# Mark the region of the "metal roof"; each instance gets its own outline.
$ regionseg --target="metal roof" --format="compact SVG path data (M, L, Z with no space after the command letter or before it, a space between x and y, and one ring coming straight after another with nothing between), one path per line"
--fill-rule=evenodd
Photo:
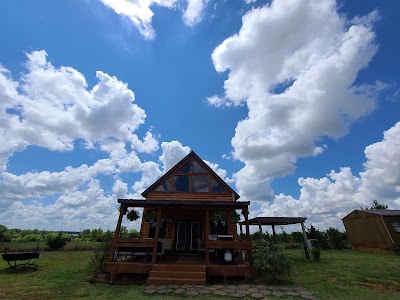
M225 201L211 200L207 201L185 200L151 200L129 199L118 199L118 203L122 204L126 204L130 207L188 207L195 208L216 207L239 208L249 207L250 201Z
M249 225L257 225L261 224L262 225L282 225L297 224L305 222L307 218L303 217L257 217L249 220ZM246 222L241 222L238 224L244 225L245 223Z
M400 216L400 210L393 210L377 209L374 209L370 210L356 210L352 212L358 211L356 212L361 212L373 214L385 216Z

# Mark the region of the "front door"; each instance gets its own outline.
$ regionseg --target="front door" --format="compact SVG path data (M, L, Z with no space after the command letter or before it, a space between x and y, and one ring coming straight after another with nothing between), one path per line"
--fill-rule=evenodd
M176 239L175 247L176 251L184 253L194 253L198 251L198 245L197 240L200 239L201 241L201 224L199 220L181 220L177 219L176 222L176 231L175 235Z

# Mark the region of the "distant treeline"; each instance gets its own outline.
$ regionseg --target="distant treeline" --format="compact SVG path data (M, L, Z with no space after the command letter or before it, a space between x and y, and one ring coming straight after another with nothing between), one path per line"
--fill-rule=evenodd
M19 229L8 229L5 225L0 225L0 242L6 243L13 242L18 243L37 242L46 241L53 236L61 234L63 239L67 241L71 241L77 239L79 239L83 241L100 242L107 236L115 232L109 230L105 231L101 229L85 229L79 232L71 231L50 231L34 229L29 229L25 230ZM128 231L126 227L122 226L121 229L120 237L139 237L139 232L134 229Z

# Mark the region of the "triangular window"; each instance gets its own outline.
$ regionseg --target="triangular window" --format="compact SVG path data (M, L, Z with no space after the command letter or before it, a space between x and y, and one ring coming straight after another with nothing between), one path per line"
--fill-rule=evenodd
M200 162L195 159L191 158L184 163L181 167L174 172L162 183L155 189L155 192L172 192L195 193L229 193L225 186L215 179L212 173Z
M189 161L183 165L180 169L176 171L176 173L181 174L186 174L190 173L190 161Z
M193 161L193 173L206 173L208 172L195 161Z
M160 192L164 192L168 191L169 192L171 188L171 177L170 177L162 183L155 191Z

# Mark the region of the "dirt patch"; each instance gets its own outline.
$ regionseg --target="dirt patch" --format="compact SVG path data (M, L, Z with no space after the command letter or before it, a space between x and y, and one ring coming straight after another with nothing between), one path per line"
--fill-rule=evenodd
M361 282L355 282L356 284L372 288L373 289L378 291L382 291L387 292L394 291L394 290L382 284L377 283Z

